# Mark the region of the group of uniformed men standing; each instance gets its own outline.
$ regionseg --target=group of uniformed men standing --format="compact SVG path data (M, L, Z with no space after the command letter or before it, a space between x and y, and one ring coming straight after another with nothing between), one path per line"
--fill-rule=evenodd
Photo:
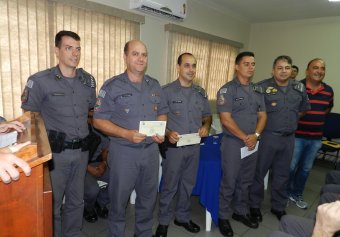
M44 119L53 155L53 168L51 172L53 195L53 214L54 236L80 236L82 224L84 181L87 163L88 149L86 145L88 133L87 116L90 109L94 108L93 126L110 138L107 164L109 168L109 236L124 236L126 206L131 193L135 188L137 196L135 206L135 237L152 237L153 212L156 202L158 186L159 155L158 144L163 143L167 145L166 156L162 163L163 182L160 194L158 224L155 236L167 236L168 226L175 214L174 224L183 227L189 232L197 233L201 228L190 219L190 195L195 184L199 157L200 145L176 146L181 134L198 133L200 137L208 136L212 119L207 96L205 90L193 83L196 73L196 59L191 53L183 53L178 58L177 65L178 79L162 88L158 81L145 74L148 56L146 47L141 41L133 40L126 43L124 50L125 72L106 81L96 97L96 86L94 78L82 69L77 69L81 53L80 38L76 33L69 31L60 31L55 38L55 52L59 62L57 66L30 76L22 96L22 106L24 110L40 113ZM273 173L272 198L272 211L279 219L284 213L287 201L287 186L289 175L289 167L294 147L294 133L300 115L310 109L306 90L303 84L290 79L292 60L287 56L280 56L275 59L272 72L274 76L255 85L251 81L255 66L254 53L244 52L238 55L235 62L236 77L225 85L217 92L217 109L220 115L224 135L221 143L223 176L221 182L219 205L219 229L224 236L234 236L229 221L230 217L252 228L256 228L262 219L260 210L263 199L263 179L270 168ZM167 121L165 136L156 135L149 137L138 132L139 121ZM246 146L250 151L258 147L258 151L243 159L240 158L240 148ZM178 198L177 207L173 207L172 202L176 194ZM62 205L64 196L66 202Z

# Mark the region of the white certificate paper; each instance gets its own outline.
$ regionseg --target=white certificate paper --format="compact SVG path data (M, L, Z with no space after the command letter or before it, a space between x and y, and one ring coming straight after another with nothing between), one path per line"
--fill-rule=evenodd
M144 134L147 136L152 136L157 134L161 136L163 136L165 135L166 121L140 121L139 129L139 133Z
M259 141L258 143L258 140L254 149L250 151L249 152L248 147L245 147L247 146L241 148L241 159L243 159L248 156L252 154L258 150Z
M198 133L193 133L189 134L185 134L179 135L179 139L177 143L177 147L184 146L188 145L199 144L201 140L201 138Z
M12 132L1 134L0 135L0 148L6 147L13 144L17 142L17 138L18 132L16 131L12 131Z

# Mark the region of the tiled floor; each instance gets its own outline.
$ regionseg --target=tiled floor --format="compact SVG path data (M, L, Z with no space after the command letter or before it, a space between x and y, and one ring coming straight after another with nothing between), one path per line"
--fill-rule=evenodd
M286 209L287 213L302 216L311 216L315 212L319 199L320 190L324 183L325 174L334 167L326 161L317 161L314 166L306 185L306 188L304 194L304 198L310 205L308 209L304 210L297 208L294 204L290 204ZM266 237L269 232L278 228L278 220L270 212L269 192L267 190L264 204L262 208L263 220L258 229L251 229L238 222L231 220L231 224L235 233L234 237ZM216 226L212 224L211 232L205 232L205 210L199 203L198 197L193 196L192 199L192 219L201 226L201 231L197 234L193 234L186 231L182 228L174 225L173 223L169 226L168 233L168 237L188 237L192 236L197 237L218 237L222 236ZM84 220L83 223L83 237L107 237L107 220L100 219L95 223L89 223ZM129 204L127 211L127 222L125 234L126 237L132 237L134 233L133 231L134 223L134 206ZM155 220L153 229L155 230L157 226L157 208L154 213Z

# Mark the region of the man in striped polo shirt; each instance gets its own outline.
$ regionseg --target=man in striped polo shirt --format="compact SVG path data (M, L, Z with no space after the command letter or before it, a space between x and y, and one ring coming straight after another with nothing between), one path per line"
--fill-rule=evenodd
M302 196L305 185L307 179L317 153L321 146L321 140L323 133L323 128L325 121L325 116L329 113L333 106L333 91L331 87L325 83L323 81L325 74L325 62L319 58L315 58L308 63L306 71L306 78L301 81L306 87L311 106L311 110L306 112L304 116L300 118L296 132L295 145L293 158L290 167L290 178L288 188L289 197L298 207L304 209L309 205L304 201Z

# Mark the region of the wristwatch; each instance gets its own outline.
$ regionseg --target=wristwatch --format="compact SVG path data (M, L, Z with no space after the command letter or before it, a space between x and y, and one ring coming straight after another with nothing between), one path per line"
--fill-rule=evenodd
M261 134L256 132L255 133L256 138L257 136L257 140L260 140L261 138Z

